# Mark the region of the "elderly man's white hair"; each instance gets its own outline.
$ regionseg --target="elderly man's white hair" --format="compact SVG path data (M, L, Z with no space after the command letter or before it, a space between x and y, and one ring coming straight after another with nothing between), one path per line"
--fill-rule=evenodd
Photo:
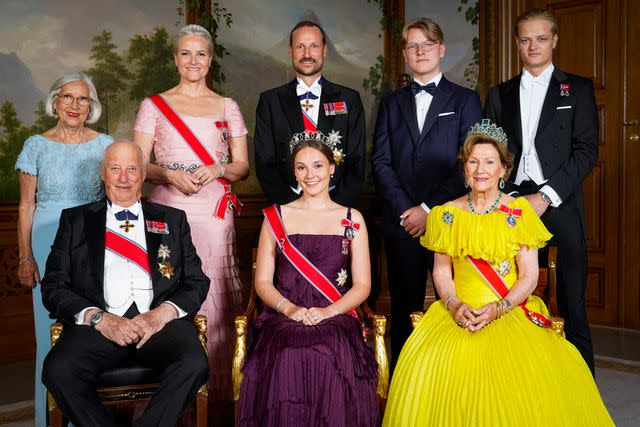
M45 103L45 110L50 117L57 117L53 105L55 96L59 94L60 90L64 85L75 82L80 81L84 82L87 85L91 102L89 111L86 122L90 124L97 122L101 115L101 107L95 86L90 78L84 73L77 71L70 71L59 76L52 85L46 100Z

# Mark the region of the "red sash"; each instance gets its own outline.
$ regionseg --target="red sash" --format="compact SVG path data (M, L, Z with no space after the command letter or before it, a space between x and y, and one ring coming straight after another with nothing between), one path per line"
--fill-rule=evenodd
M182 137L202 163L207 166L212 165L216 163L215 159L211 156L195 135L179 116L163 98L157 94L149 96L150 99L166 119ZM243 205L231 189L229 181L222 177L216 179L224 186L224 194L218 202L215 212L216 217L220 219L224 218L227 211L232 207L240 214Z
M333 303L339 300L342 296L331 281L313 264L292 244L285 233L280 214L274 204L264 209L263 212L271 231L276 239L278 245L287 259L308 282L328 300ZM355 310L351 310L345 314L352 316L361 322Z
M304 131L309 133L313 133L317 131L317 126L312 120L309 116L307 112L302 109L302 115L304 127Z
M105 232L105 249L106 249L135 264L149 275L151 274L147 251L134 242L119 234L107 228Z
M471 263L499 297L503 298L508 294L509 290L502 278L495 270L491 264L485 260L481 259L477 259L467 255L467 260ZM528 299L525 299L525 301L519 305L523 310L528 319L538 326L543 327L551 327L552 325L550 320L542 314L529 310L525 305Z

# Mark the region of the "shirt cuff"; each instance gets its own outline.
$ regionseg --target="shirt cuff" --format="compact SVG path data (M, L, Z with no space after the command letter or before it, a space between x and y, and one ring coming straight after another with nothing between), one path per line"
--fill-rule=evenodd
M554 189L548 185L544 185L539 191L545 193L552 201L551 206L555 208L559 207L562 203L563 201Z
M430 213L430 209L424 202L420 204L420 207L428 214Z
M85 325L84 320L85 315L87 311L87 310L94 309L100 309L97 307L88 307L82 310L74 316L76 326L77 325Z
M183 310L174 303L170 301L165 301L165 303L169 304L175 308L178 314L177 318L181 318L185 317L188 313Z

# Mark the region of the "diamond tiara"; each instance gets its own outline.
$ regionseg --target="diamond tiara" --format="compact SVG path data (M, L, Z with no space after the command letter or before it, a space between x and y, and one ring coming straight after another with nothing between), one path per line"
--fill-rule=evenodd
M339 164L343 161L345 156L340 147L340 141L342 137L339 133L339 131L331 130L328 135L326 135L320 131L312 132L302 132L294 134L289 144L290 152L293 152L295 146L303 142L314 141L324 144L333 152L335 162Z
M470 128L467 135L467 138L474 135L484 135L503 144L504 146L508 146L508 139L502 127L498 127L495 123L491 123L489 119L482 119L481 123L477 123Z

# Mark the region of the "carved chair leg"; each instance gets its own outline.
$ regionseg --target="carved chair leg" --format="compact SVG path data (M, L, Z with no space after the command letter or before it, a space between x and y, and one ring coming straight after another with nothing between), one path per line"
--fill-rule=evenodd
M196 398L196 427L207 427L208 405L208 397L207 382L201 386L198 392Z

